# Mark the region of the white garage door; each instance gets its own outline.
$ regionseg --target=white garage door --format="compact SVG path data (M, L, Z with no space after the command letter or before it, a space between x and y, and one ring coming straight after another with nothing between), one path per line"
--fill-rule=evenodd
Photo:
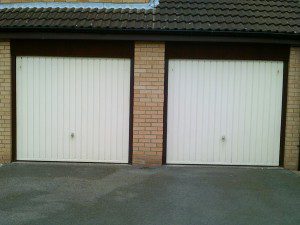
M16 65L17 93L17 160L58 161L101 162L128 163L129 139L130 84L130 59L82 58L44 57L17 57Z
M268 165L275 166L279 165L280 134L283 78L283 62L257 61L205 60L169 60L168 97L167 142L167 163L174 164L220 164L243 165Z

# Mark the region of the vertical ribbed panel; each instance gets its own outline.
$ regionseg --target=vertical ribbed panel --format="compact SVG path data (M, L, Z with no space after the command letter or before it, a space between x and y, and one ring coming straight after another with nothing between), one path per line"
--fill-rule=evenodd
M268 165L275 166L279 165L280 131L281 119L283 73L283 62L257 61L202 60L169 60L168 95L167 163L182 164L220 164L243 165ZM222 136L226 138L222 142Z
M71 58L51 57L17 57L17 160L57 161L107 162L122 163L128 163L130 94L130 59ZM76 134L74 138L70 137L72 133Z

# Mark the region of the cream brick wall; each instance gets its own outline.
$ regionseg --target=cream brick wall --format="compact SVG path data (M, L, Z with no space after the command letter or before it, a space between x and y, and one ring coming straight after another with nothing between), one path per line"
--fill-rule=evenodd
M11 161L11 151L12 147L11 142L12 144L11 133L11 61L10 46L10 42L0 40L0 163L7 163Z
M20 3L37 2L96 2L119 3L146 3L150 1L148 0L0 0L0 3Z
M136 42L135 47L134 58L135 62L134 67L134 100L133 105L134 109L133 114L133 165L157 166L162 164L163 140L163 119L164 97L164 86L165 44L161 42ZM296 170L298 168L300 125L300 47L291 47L288 80L288 92L285 147L284 168ZM0 41L0 163L7 163L11 161L11 150L12 146L11 129L11 66L10 45L9 41Z
M133 165L157 166L162 164L163 140L163 116L164 94L164 76L165 54L165 44L156 42L135 42L135 51L134 58L135 62L134 69L134 99L133 122Z
M287 108L286 129L285 148L284 167L288 169L296 170L298 167L299 150L300 128L300 47L292 47L290 53L290 57L288 77L288 87Z

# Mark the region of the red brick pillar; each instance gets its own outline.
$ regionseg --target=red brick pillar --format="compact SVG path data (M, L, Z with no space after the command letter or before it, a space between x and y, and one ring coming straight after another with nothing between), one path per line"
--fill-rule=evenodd
M132 161L134 165L151 166L160 166L162 163L163 141L163 116L164 94L164 78L165 70L164 72L165 60L165 44L160 42L135 42L134 61L134 106L133 113L133 159Z

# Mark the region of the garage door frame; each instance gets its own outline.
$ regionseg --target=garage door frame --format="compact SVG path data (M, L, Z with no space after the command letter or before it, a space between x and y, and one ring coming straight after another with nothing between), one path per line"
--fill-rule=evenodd
M285 134L287 101L288 69L289 57L290 49L288 45L277 45L255 44L242 44L220 43L202 43L196 42L192 43L180 42L170 42L166 44L165 67L164 98L164 114L163 137L163 164L166 164L167 148L167 126L168 104L168 81L169 59L196 59L219 60L253 60L276 61L283 61L283 78L282 101L281 128L280 133L280 143L279 166L283 168L284 158Z
M64 57L87 57L94 58L92 57L103 58L125 58L130 59L130 96L129 129L129 154L128 163L132 165L133 122L133 102L134 68L134 42L128 41L96 41L72 40L74 41L66 40L13 40L11 43L11 53L12 59L11 66L12 76L11 80L12 88L11 94L12 94L12 145L12 161L17 161L17 116L16 73L16 58L19 56L41 56Z

